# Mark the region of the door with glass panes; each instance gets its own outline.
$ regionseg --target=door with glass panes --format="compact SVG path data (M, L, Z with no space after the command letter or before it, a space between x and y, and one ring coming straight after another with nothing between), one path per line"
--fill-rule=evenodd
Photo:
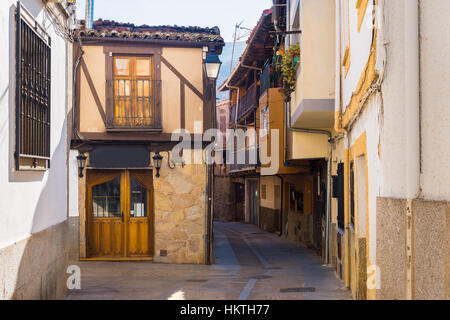
M88 258L124 259L138 259L151 258L153 254L153 245L152 174L152 170L112 170L108 171L88 170L87 175L87 238Z

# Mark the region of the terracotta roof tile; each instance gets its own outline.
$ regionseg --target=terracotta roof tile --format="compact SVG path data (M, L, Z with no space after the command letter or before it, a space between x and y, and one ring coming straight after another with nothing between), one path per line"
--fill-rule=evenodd
M220 31L218 27L208 28L195 27L169 26L151 26L145 25L137 26L131 23L120 23L115 21L103 20L101 19L94 22L94 29L84 29L84 20L82 20L80 30L77 31L79 35L83 37L100 38L112 38L135 39L169 40L207 42L224 43L223 39L220 35Z

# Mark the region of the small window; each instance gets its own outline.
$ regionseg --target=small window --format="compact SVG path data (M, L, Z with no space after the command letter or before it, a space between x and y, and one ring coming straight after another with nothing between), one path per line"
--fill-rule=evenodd
M296 195L295 186L291 185L290 184L289 190L290 194L289 199L290 197L290 205L289 207L291 211L295 211L296 209Z
M51 55L50 38L40 26L33 20L34 27L30 27L30 18L22 16L20 4L17 9L16 24L16 118L16 139L15 162L16 170L44 170L50 168L50 140L51 126L50 122L51 86Z
M263 136L268 135L269 129L269 108L268 106L262 109L261 110L260 124L261 136Z
M139 59L141 58L137 59L136 60L136 76L150 77L151 73L150 61L148 58L144 59Z
M344 175L345 177L344 168L344 163L340 162L337 166L337 176L333 176L333 197L337 199L338 203L338 211L337 215L338 227L343 231L345 227L345 219L344 186Z
M120 188L120 176L112 180L99 185L94 186L92 189L92 214L93 218L116 218L121 216L120 203L121 203Z
M355 218L355 184L354 165L354 161L350 162L350 178L349 176L350 182L350 187L349 185L350 191L350 223L354 228Z
M261 198L265 200L267 197L267 187L264 183L261 187Z
M144 57L135 57L115 56L113 60L113 103L112 114L108 116L109 122L109 128L124 129L160 129L160 124L159 117L160 113L157 96L160 90L160 86L159 82L154 80L153 71L153 60L152 56Z
M147 211L148 213L147 202L148 204L147 197L148 192L145 187L141 186L137 180L130 176L130 218L142 218L148 216Z
M303 214L304 212L304 196L303 192L296 192L296 197L297 209L297 213Z
M115 75L118 76L129 76L130 74L130 59L128 58L116 58L115 61Z

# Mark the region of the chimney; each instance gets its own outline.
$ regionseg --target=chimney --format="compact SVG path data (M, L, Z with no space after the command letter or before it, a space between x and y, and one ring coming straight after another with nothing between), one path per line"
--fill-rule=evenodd
M94 19L94 0L86 0L86 7L85 24L85 28L88 29L93 29L94 27L93 23Z

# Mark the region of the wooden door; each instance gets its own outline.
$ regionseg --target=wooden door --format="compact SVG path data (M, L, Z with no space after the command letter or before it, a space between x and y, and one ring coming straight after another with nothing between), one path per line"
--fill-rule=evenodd
M128 257L151 257L153 254L153 228L152 218L153 207L152 194L153 176L151 171L146 170L140 171L127 171L128 194L126 215L127 223L127 253Z
M124 188L124 177L120 171L89 171L87 175L87 238L88 254L90 258L111 257L123 257L125 252L124 243L124 234L125 230L123 213L124 207L123 186Z
M90 170L87 174L87 237L88 257L92 259L130 259L151 258L153 254L153 229L152 172L148 170L128 171L104 171Z

